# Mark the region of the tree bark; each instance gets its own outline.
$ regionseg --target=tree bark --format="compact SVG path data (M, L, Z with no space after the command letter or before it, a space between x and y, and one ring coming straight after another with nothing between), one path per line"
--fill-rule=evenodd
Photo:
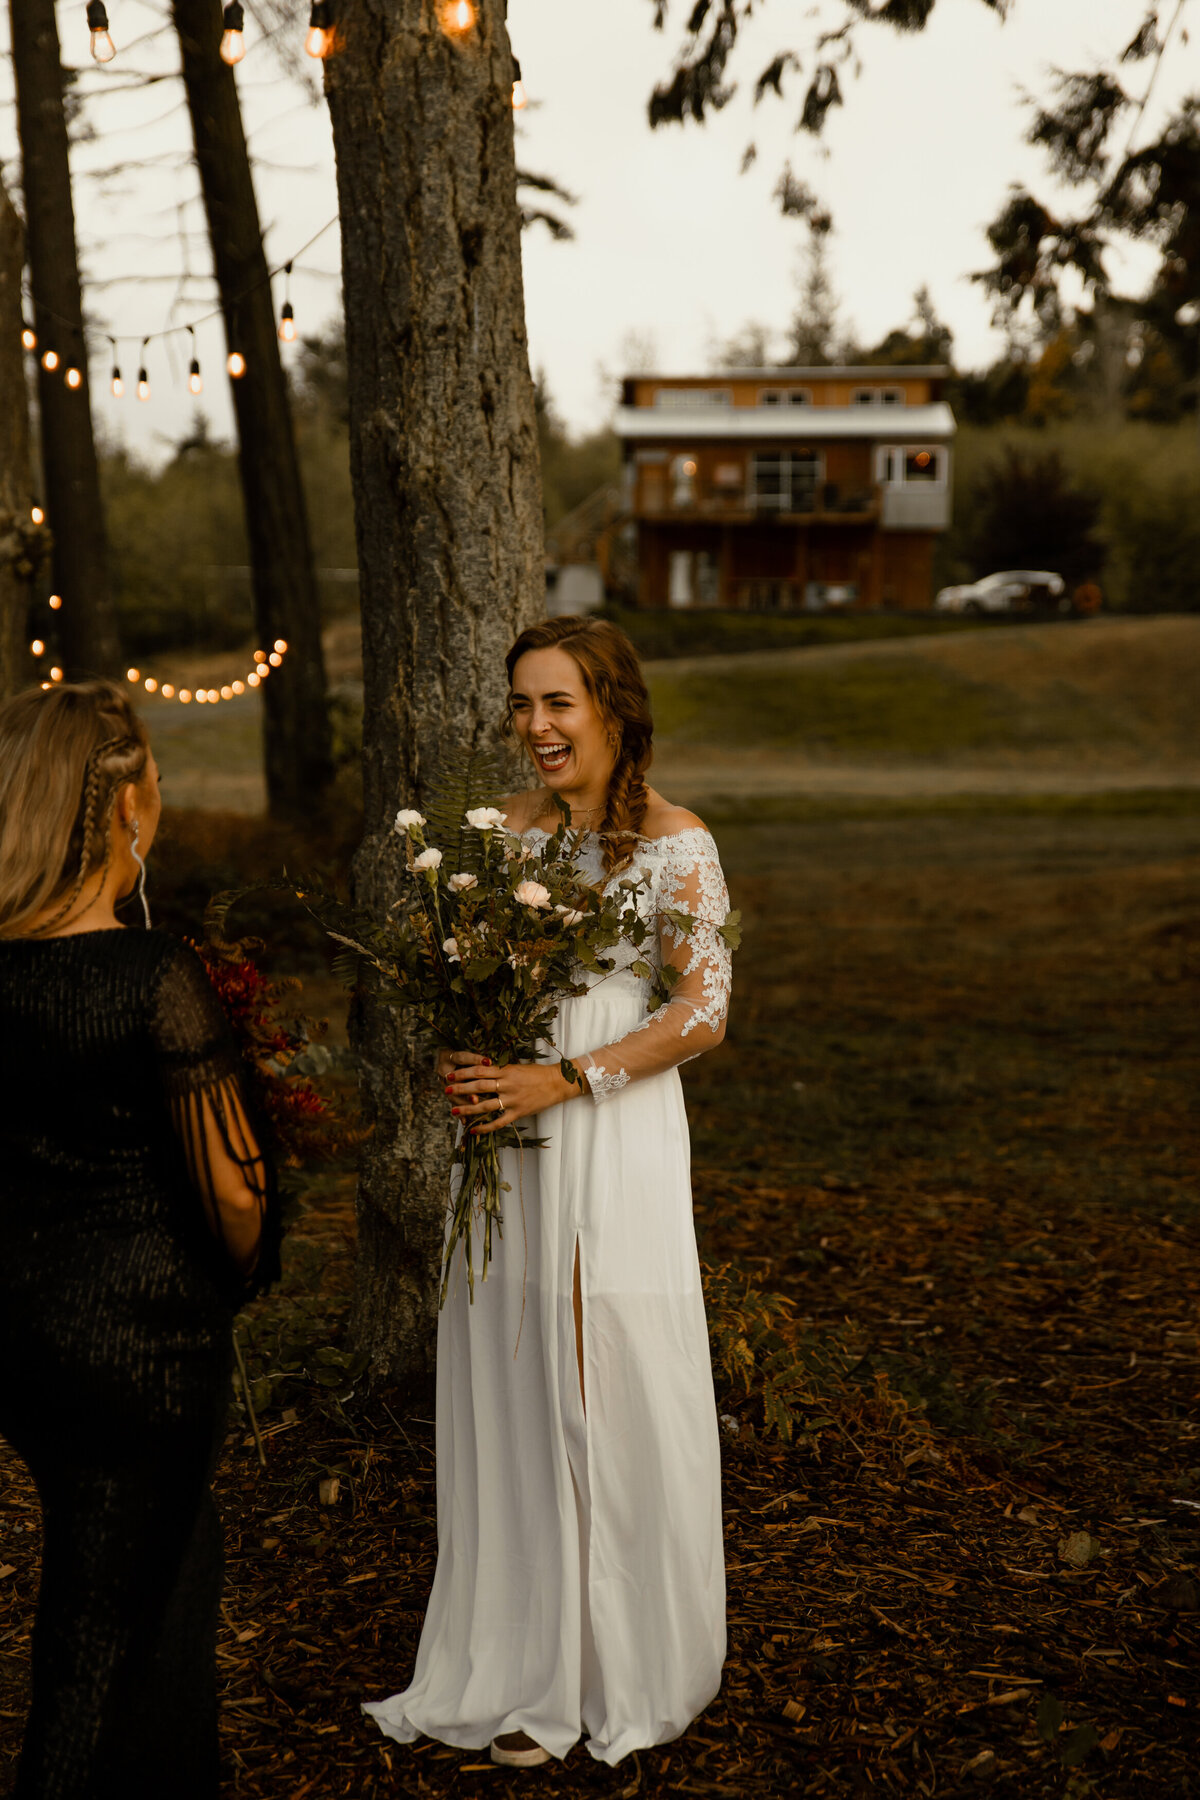
M65 601L58 622L66 675L118 673L121 660L117 618L110 585L108 555L92 421L69 164L69 150L54 0L10 0L11 34L35 328L41 349L54 348L62 360L54 373L38 367L38 395L46 509L53 536L53 585ZM63 375L73 365L82 377L76 389L67 388Z
M33 574L48 539L44 529L33 525L31 515L32 494L27 398L21 341L22 319L21 278L24 265L24 232L3 182L0 178L0 701L12 695L21 684L25 668L25 639Z
M172 14L180 45L182 69L228 347L246 358L245 375L231 382L239 443L239 464L250 552L256 630L265 651L281 636L289 644L285 664L263 687L264 758L269 810L277 816L304 816L332 779L333 767L317 583L286 380L281 362L271 290L234 73L218 56L223 21L220 0L172 0Z
M404 891L404 850L391 825L398 806L422 801L432 775L455 747L485 743L499 719L505 693L504 655L515 634L544 611L544 552L534 392L528 366L511 106L512 58L500 0L485 0L468 35L448 37L430 0L344 0L338 11L338 47L326 65L341 209L352 459L363 629L365 834L354 868L358 902L381 911ZM364 1001L355 1036L364 1060L364 1106L375 1128L360 1178L358 1267L353 1326L376 1371L420 1389L431 1378L449 1138L443 1098L395 1013Z

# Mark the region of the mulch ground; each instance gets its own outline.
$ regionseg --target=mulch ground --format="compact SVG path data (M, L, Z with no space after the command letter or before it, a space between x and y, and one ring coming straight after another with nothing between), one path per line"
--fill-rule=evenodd
M732 1051L689 1075L702 1255L785 1297L783 1362L797 1424L790 1444L765 1431L754 1387L721 1386L730 1649L722 1694L679 1742L603 1769L578 1748L562 1765L518 1775L435 1744L390 1745L359 1714L359 1700L393 1692L409 1678L435 1557L433 1429L385 1390L364 1391L339 1338L351 1281L352 1205L347 1176L311 1181L290 1241L286 1284L242 1322L266 1432L266 1469L237 1414L219 1475L229 1570L220 1645L229 1792L254 1800L390 1795L970 1795L1166 1800L1200 1794L1200 1220L1196 1203L1195 1010L1200 967L1194 881L1199 848L1107 836L1002 848L989 864L968 833L941 857L933 841L807 839L801 872L775 842L743 848L738 896L752 918ZM37 1504L20 1466L0 1449L0 1790L18 1748L37 1573ZM785 1065L796 1099L781 1107L778 1070ZM751 1072L775 1060L764 1098Z

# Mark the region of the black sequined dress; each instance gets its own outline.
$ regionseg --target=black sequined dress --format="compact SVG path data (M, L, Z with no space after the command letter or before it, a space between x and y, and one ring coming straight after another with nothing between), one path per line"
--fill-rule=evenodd
M236 1046L198 956L163 933L119 929L52 938L0 941L0 1431L32 1470L43 1508L43 1564L32 1655L32 1700L15 1793L19 1800L209 1800L218 1793L215 1639L222 1565L221 1534L209 1487L228 1402L232 1314L242 1298L277 1272L277 1209L270 1175L250 1133ZM266 1229L253 1283L243 1282L221 1244L207 1149L214 1127L258 1196Z

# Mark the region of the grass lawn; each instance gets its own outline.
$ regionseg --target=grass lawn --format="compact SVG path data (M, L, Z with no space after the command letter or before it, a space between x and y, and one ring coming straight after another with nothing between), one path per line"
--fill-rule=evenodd
M723 1346L742 1329L757 1362L748 1386L721 1375L731 1650L722 1695L683 1739L607 1771L577 1749L564 1765L517 1779L440 1745L388 1745L358 1715L358 1699L392 1691L408 1679L435 1556L433 1428L386 1391L364 1392L339 1356L351 1278L352 1178L343 1172L311 1178L288 1247L285 1286L243 1320L269 1447L261 1473L243 1422L231 1429L218 1482L230 1549L220 1653L231 1793L263 1800L475 1795L968 1795L1164 1800L1200 1794L1195 1757L1200 1690L1199 1123L1195 1100L1200 1074L1200 814L1122 797L1122 807L898 807L715 819L718 839L746 925L727 1046L686 1069L699 1233ZM33 1493L12 1460L0 1465L0 1770L11 1769L21 1724L38 1544ZM204 865L290 855L283 838L185 818L166 842L183 875L170 918L181 929L202 900ZM764 1430L760 1382L776 1374L796 1418L790 1444ZM735 1313L744 1284L778 1296L768 1331L752 1297ZM312 971L315 947L298 939L290 955ZM316 978L309 997L324 1008L333 991Z

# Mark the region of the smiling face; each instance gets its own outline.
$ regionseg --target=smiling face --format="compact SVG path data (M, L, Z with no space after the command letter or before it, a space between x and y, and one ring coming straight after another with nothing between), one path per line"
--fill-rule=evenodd
M513 727L528 751L545 786L553 791L604 798L617 759L609 728L587 689L579 666L567 651L555 647L526 651L513 668L510 707Z

